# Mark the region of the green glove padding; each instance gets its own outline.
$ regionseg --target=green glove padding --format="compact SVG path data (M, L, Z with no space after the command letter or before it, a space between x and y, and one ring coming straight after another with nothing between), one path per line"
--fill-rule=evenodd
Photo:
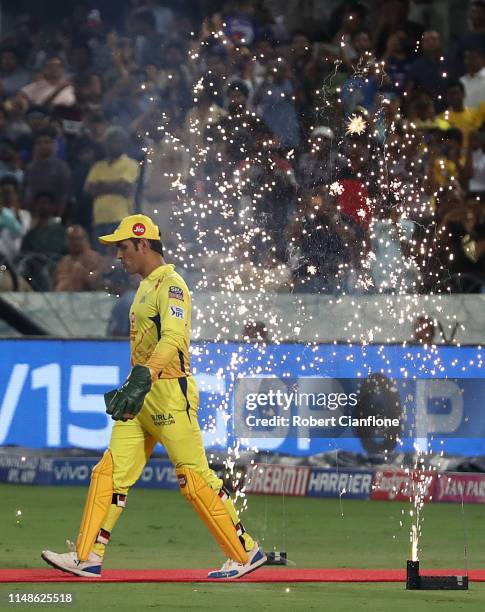
M144 366L137 365L134 366L127 379L120 389L116 389L104 394L104 399L106 407L106 412L111 416L113 420L125 420L122 416L126 413L136 415L139 413L143 405L145 396L149 392L152 383L151 379L150 370Z

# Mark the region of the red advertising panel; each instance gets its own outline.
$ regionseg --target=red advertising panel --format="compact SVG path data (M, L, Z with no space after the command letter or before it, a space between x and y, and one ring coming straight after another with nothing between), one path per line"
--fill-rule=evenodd
M282 495L305 496L307 492L307 488L310 471L309 467L284 466L278 465L258 464L254 466L248 466L247 471L246 488L246 492L252 493Z
M435 490L434 501L443 502L453 502L476 503L485 503L485 474L453 473L444 473L437 476Z
M372 500L385 500L408 501L413 498L418 494L423 496L425 502L430 501L433 495L436 476L436 472L420 471L396 471L387 470L383 471L375 471L371 496Z

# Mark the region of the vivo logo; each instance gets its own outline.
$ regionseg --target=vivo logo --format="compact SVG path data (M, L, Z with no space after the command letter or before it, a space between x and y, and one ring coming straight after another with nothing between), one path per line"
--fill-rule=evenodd
M85 481L89 479L92 471L92 467L85 464L74 465L67 463L61 466L54 465L54 476L55 480L68 481Z

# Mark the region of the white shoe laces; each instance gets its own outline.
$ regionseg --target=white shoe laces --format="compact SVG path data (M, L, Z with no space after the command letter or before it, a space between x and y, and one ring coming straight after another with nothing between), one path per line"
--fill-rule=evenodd
M76 552L76 544L72 541L68 539L67 538L65 542L69 552Z
M230 570L235 568L235 566L239 565L238 563L233 560L229 558L226 561L222 566L220 571L230 571Z

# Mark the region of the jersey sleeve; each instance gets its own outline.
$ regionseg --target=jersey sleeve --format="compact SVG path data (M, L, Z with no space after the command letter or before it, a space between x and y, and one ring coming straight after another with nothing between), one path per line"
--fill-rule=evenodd
M157 297L157 305L161 326L161 336L155 348L146 365L150 369L153 381L173 360L179 351L183 351L185 344L185 333L189 318L190 299L187 288L183 283L173 279L168 279L159 286Z

